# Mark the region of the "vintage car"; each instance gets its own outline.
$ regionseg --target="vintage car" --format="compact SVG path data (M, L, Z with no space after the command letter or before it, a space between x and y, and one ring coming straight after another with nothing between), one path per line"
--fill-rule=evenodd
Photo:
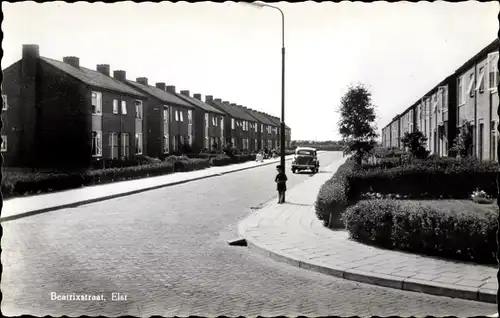
M295 150L295 154L292 163L292 167L291 169L294 174L296 171L309 170L313 173L317 173L320 165L317 156L317 151L315 148L303 147L299 147Z

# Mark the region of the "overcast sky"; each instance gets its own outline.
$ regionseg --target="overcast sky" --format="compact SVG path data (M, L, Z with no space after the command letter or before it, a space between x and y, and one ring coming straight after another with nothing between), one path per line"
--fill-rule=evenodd
M281 21L279 12L271 9L257 9L232 2L191 4L183 2L158 4L125 2L112 4L79 2L70 4L58 1L47 3L2 3L4 18L2 29L4 33L2 70L21 58L21 44L40 44L40 55L61 60L63 56L78 56L82 66L94 69L97 64L110 64L112 70L124 69L129 79L146 76L151 83L163 81L178 88L216 97L280 116L281 102ZM438 2L364 3L278 3L285 13L286 69L286 122L292 129L292 139L311 139L326 140L339 138L337 125L339 101L350 83L362 82L371 89L379 118L377 124L380 130L397 113L405 109L496 37L499 27L498 15L499 6L496 0L488 3L472 2L448 3Z

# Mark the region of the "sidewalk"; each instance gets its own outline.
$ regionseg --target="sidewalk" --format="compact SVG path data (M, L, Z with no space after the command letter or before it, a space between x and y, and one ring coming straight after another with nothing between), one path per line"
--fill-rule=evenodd
M117 182L80 188L57 192L23 197L18 197L4 200L0 220L2 222L45 212L82 205L129 195L160 188L208 178L267 165L274 164L280 161L280 157L276 159L269 159L263 162L250 161L248 162L218 167L212 167L201 170L185 172L179 172L161 176L138 179L134 180ZM294 155L288 155L285 160L291 160Z
M246 240L250 248L275 260L306 269L360 282L411 291L491 303L496 303L496 291L497 287L496 268L492 267L443 260L406 253L381 249L358 243L349 239L347 231L343 230L335 231L325 228L315 215L314 202L321 185L330 178L344 159L342 159L335 164L324 168L315 176L287 191L287 204L277 205L274 200L241 222L238 227L239 235Z

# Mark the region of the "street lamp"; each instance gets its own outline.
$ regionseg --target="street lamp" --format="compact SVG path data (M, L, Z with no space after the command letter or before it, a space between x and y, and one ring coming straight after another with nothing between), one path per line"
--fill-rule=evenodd
M279 8L265 3L259 2L238 2L239 4L246 5L256 8L261 9L266 7L277 10L281 13L282 21L282 73L281 102L281 120L280 131L281 161L280 163L283 168L283 171L285 171L285 135L285 73L285 38L284 34L285 30L284 25L284 15L283 11Z

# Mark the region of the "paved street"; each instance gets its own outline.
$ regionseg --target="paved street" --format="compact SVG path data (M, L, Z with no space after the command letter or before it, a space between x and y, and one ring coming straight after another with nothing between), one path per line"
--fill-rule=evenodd
M185 316L189 315L212 316L339 315L344 316L399 315L404 316L449 315L462 317L495 313L495 305L421 294L362 284L316 273L275 262L250 252L245 247L229 247L225 241L236 236L236 224L256 207L275 197L274 165L270 165L207 179L69 209L60 210L3 223L2 254L3 269L1 287L3 295L2 308L3 315L88 315ZM51 300L50 292L104 295L106 301L63 301ZM308 174L288 174L290 188L309 178ZM320 156L322 165L326 166L342 156L338 153L327 153ZM113 291L120 293L128 300L111 301Z

